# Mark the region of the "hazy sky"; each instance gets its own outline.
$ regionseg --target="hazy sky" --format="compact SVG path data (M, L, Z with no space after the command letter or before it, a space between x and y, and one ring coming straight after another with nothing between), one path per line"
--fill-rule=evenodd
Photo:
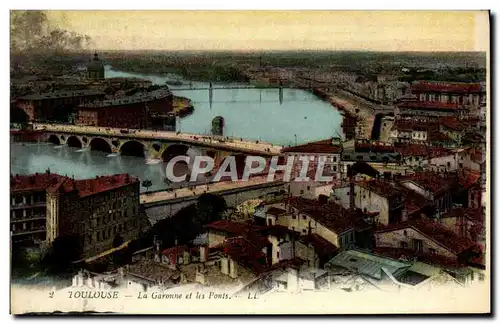
M95 41L95 49L147 49L170 50L284 50L310 49L343 50L405 51L488 51L489 37L488 13L475 11L450 12L436 11L291 11L50 11L49 16L54 24L88 35Z

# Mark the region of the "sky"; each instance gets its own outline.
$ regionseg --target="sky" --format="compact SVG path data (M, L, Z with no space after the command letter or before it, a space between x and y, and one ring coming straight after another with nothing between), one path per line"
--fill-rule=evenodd
M248 51L271 50L358 50L381 51L487 51L489 44L489 25L487 12L473 11L49 11L49 17L52 23L76 32L89 35L94 41L95 50L233 50Z

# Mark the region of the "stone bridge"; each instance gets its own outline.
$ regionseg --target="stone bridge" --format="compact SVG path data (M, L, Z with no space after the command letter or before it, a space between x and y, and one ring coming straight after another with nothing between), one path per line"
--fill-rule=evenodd
M211 136L151 130L124 130L116 128L111 128L53 124L43 124L35 123L32 128L40 132L41 140L51 142L57 145L66 145L74 147L83 148L111 153L118 153L125 155L143 157L151 159L161 159L168 162L172 158L179 155L207 155L219 162L229 155L243 156L256 155L267 157L280 154L282 147L268 143L216 136Z

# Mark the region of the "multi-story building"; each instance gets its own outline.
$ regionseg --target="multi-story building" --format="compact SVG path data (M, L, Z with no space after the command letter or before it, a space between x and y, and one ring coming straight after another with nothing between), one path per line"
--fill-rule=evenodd
M485 100L486 93L484 87L479 83L461 83L420 81L415 83L411 86L411 91L412 95L402 99L397 104L397 111L400 116L452 116L463 117L471 115L475 115L477 110Z
M11 188L10 227L12 243L17 244L29 245L42 242L46 240L46 189L55 182L64 178L59 175L50 173L44 173L25 176L11 175Z
M114 239L119 236L125 241L135 238L140 234L139 221L139 205L140 183L138 179L131 177L127 174L119 174L111 176L104 176L86 180L62 179L47 189L47 243L51 243L56 237L73 236L78 236L82 245L83 255L92 255L112 247Z
M106 93L95 90L76 90L74 91L58 91L28 95L18 98L17 103L18 108L22 109L27 114L29 121L46 121L52 119L55 115L57 109L63 107L69 108L97 100L103 99Z
M44 242L49 244L59 237L75 236L79 238L85 256L95 254L112 247L114 239L119 236L125 241L136 238L140 231L139 204L139 180L126 174L98 177L94 179L76 180L48 172L26 176L11 176L11 222L12 242L31 245Z
M103 127L132 128L146 128L150 126L152 119L165 117L172 109L172 92L168 89L160 89L151 92L141 93L135 95L117 99L97 101L81 105L78 107L76 124Z
M320 163L323 163L323 176L332 176L334 181L342 178L341 171L342 173L341 159L342 147L340 139L334 138L318 141L291 147L284 148L282 151L286 157L293 156L294 158L294 165L293 163L291 178L296 179L302 176L301 172L303 165L301 158L302 156L306 156L310 158L309 165L307 176L312 180L315 178L317 168Z

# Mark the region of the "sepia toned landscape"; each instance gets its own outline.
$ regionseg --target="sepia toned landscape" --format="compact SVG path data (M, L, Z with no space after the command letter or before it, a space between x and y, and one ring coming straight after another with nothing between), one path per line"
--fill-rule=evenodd
M490 166L489 13L485 11L301 11L66 11L14 10L10 12L10 220L11 314L99 313L144 314L382 314L490 313Z

